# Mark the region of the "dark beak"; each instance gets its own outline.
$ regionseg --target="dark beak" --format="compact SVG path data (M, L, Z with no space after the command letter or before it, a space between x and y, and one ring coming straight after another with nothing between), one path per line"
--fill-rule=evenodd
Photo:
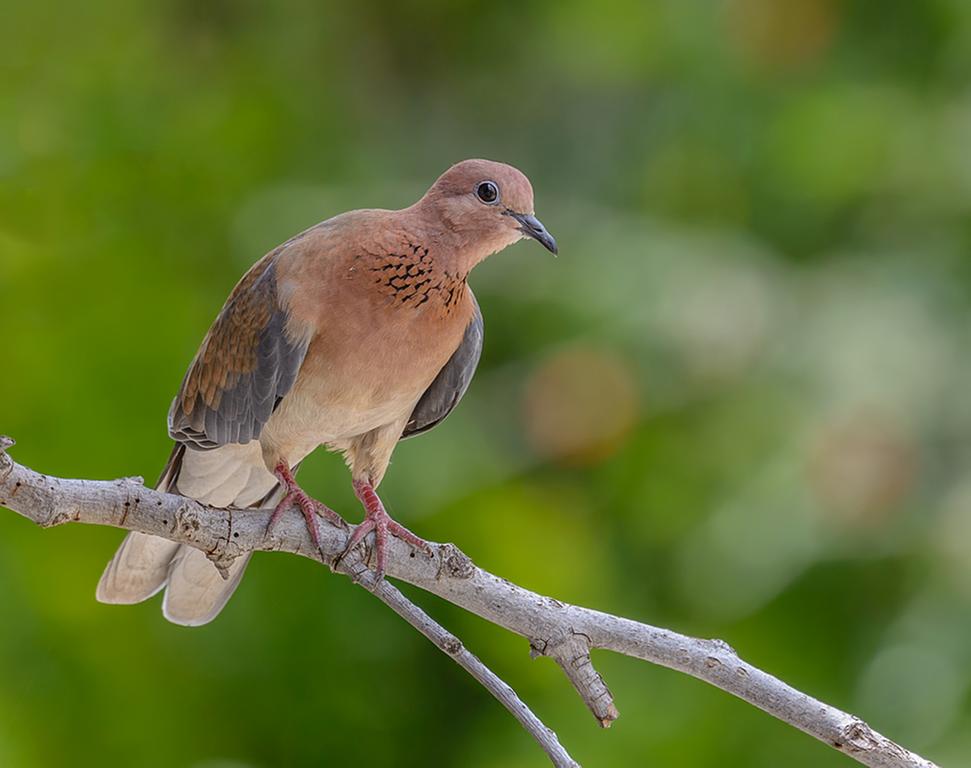
M520 224L520 230L528 236L535 239L551 252L556 255L558 251L556 242L553 236L548 232L544 226L535 216L527 214L522 214L509 211L509 215L516 219Z

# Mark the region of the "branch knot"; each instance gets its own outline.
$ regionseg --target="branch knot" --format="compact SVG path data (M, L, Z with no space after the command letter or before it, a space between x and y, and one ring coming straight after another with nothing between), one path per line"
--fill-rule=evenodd
M841 738L834 741L834 747L851 752L857 751L864 752L869 752L879 747L880 743L869 726L865 722L854 716L850 722L841 728Z
M0 435L0 482L4 481L12 472L15 465L13 459L12 460L6 451L15 444L14 440L8 436Z
M469 579L474 575L476 569L470 558L453 543L447 542L439 546L440 567L439 576L443 573L449 578L460 579Z

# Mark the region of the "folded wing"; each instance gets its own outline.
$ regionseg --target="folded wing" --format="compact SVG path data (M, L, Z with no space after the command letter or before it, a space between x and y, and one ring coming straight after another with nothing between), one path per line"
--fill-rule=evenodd
M484 329L482 316L478 305L470 290L474 307L473 316L467 327L461 343L420 399L404 429L402 439L428 431L442 422L458 403L466 391L474 374L481 355Z
M169 413L169 433L173 439L197 449L209 449L232 443L245 443L257 438L276 407L292 386L305 356L309 340L293 338L287 330L287 314L279 299L277 287L275 253L271 253L253 267L237 285L203 342L185 377Z

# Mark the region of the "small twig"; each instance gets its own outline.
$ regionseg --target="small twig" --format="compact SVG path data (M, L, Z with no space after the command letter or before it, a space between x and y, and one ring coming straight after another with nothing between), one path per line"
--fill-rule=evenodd
M464 669L499 701L520 723L530 736L540 745L556 768L579 768L579 764L571 757L560 743L554 731L546 726L519 697L514 690L465 647L459 638L449 632L386 580L375 583L374 574L362 557L358 549L339 560L330 559L328 563L334 571L349 576L353 581L371 592Z
M374 591L375 595L448 655L491 693L520 723L523 727L541 746L557 768L579 768L579 764L573 760L559 742L555 733L550 729L532 712L511 687L502 680L465 647L461 641L434 621L420 608L410 601L397 589L386 581L382 581Z
M589 638L571 632L567 637L552 643L539 640L531 642L531 655L535 657L543 655L551 657L560 667L600 725L607 729L620 715L614 703L612 695L602 678L593 666L590 654Z
M424 589L528 639L534 653L554 657L602 726L610 723L618 714L607 686L592 665L588 650L598 647L681 671L725 690L872 768L937 768L933 763L880 735L860 719L804 694L743 660L723 641L699 639L539 595L483 570L452 544L433 544L434 557L415 555L407 545L394 538L388 545L386 574ZM269 511L215 509L176 495L153 491L129 480L100 481L48 478L16 463L5 452L12 443L0 438L0 503L45 527L70 521L106 525L158 535L202 549L217 566L225 567L241 554L256 550L285 551L320 561L321 554L313 546L303 524L296 515L280 521L271 537L264 537ZM445 650L452 636L440 627L424 632L431 620L414 605L401 614ZM343 550L347 533L320 520L322 553L332 561ZM501 699L495 692L509 687L497 679L485 686L515 714L529 712L518 698ZM534 739L546 732L553 740L541 743L556 763L551 747L560 745L537 719ZM400 593L384 583L375 590L381 599ZM356 580L367 581L361 561L350 573ZM561 764L573 765L564 751ZM454 640L467 656L464 660L476 659Z

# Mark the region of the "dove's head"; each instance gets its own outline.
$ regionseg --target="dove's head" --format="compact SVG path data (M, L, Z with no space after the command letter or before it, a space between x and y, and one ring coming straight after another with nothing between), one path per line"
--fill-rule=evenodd
M558 251L555 239L535 216L532 185L524 174L510 165L481 159L473 159L457 163L440 176L418 204L440 219L442 225L456 238L458 247L469 261L470 267L482 259L526 237L535 239L554 254Z

